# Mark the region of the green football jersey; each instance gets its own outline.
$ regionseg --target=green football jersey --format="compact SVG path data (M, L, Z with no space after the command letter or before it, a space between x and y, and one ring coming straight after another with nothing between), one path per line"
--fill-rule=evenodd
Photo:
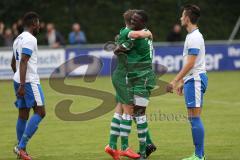
M133 40L128 37L130 29L125 27L120 30L120 34L116 43L124 47L127 51L118 55L117 56L117 67L112 75L112 79L113 85L116 91L116 96L117 102L120 102L124 104L133 104L133 95L138 95L144 97L148 99L150 95L150 90L154 88L155 84L155 75L152 69L152 59L153 51L152 42L149 38L139 39Z
M112 78L112 82L116 92L116 101L121 103L124 104L132 104L131 102L131 98L130 98L128 89L126 75L127 77L127 55L126 53L122 53L117 55L117 64L116 68L113 73ZM126 27L125 27L120 30L118 38L116 43L120 45L128 46L127 45L129 40L128 35L128 34L130 31L130 29Z
M117 44L125 46L126 48L130 48L129 44L132 44L131 40L128 38L128 34L131 30L129 28L125 27L121 29L119 33L119 38L118 36ZM117 56L117 65L116 70L120 72L126 72L127 66L127 55L126 53L122 53Z
M127 52L128 58L127 62L128 61L127 67L128 77L137 77L146 76L150 73L151 75L153 71L152 68L153 49L152 40L148 38L141 38L143 39L138 39L132 40L133 44L132 48L128 51Z

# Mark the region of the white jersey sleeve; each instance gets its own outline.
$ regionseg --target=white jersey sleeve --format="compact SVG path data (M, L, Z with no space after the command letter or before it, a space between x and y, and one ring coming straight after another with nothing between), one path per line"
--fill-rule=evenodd
M23 39L22 50L22 52L21 53L31 56L33 52L34 51L37 44L36 45L36 40L32 38L28 38L30 39Z
M200 52L202 41L200 37L198 36L189 36L188 43L188 49L187 51L188 55L198 55Z
M24 82L29 83L27 82L39 84L40 82L39 76L37 72L37 61L38 57L37 52L38 54L37 40L33 35L26 31L25 31L17 37L14 42L13 47L13 51L15 54L16 58L17 70L13 78L15 82L20 83L20 61L23 54L28 55L30 56L29 60L28 60L26 76L26 81Z

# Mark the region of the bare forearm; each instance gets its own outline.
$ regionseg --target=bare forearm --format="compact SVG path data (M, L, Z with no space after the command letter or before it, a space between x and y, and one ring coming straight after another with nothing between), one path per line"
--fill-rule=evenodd
M12 57L11 64L12 71L15 73L16 71L16 62L14 54Z
M16 71L16 63L11 63L11 67L13 72L15 73Z
M148 38L152 37L152 35L150 31L131 31L129 37L134 39L141 38Z
M183 77L186 76L187 73L193 68L194 64L190 63L187 63L181 70L174 79L174 81L178 82L182 82L183 81Z

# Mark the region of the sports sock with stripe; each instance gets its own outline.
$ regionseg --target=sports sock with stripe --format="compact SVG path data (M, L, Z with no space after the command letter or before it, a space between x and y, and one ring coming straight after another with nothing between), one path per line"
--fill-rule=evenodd
M141 155L145 155L146 153L146 142L148 127L146 115L142 116L140 116L136 117L137 127L138 136L139 142L139 151Z
M146 143L149 144L153 144L150 133L149 129L148 128L146 135ZM136 124L136 118L134 116L134 121ZM147 123L148 123L148 122L147 121Z
M111 122L110 138L109 145L112 149L117 149L117 142L118 138L120 135L120 122L122 119L122 115L118 113L114 113L114 115Z
M121 148L122 150L126 150L129 146L128 142L128 138L131 131L132 121L133 117L132 116L127 114L123 114L122 116L122 120L120 122L120 128L121 144Z

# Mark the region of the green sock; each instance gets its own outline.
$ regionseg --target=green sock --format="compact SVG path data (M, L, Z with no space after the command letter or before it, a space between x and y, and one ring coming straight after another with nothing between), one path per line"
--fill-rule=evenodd
M113 149L117 149L117 142L118 138L120 135L120 122L122 118L121 118L122 116L120 114L116 113L115 112L111 122L110 138L109 146Z
M146 143L149 144L153 144L150 134L149 129L146 134ZM134 121L136 124L136 118L134 116ZM148 123L148 122L147 121L147 123Z
M145 114L144 116L142 116L136 117L137 127L138 134L139 144L139 151L141 155L145 155L146 153L146 142L147 136L148 126Z
M121 148L122 150L126 150L129 146L128 142L128 138L131 131L132 120L132 116L131 115L123 114L122 119L120 122L120 128L121 144Z
M152 142L149 130L148 130L146 134L146 143L149 144L153 144L153 142Z

